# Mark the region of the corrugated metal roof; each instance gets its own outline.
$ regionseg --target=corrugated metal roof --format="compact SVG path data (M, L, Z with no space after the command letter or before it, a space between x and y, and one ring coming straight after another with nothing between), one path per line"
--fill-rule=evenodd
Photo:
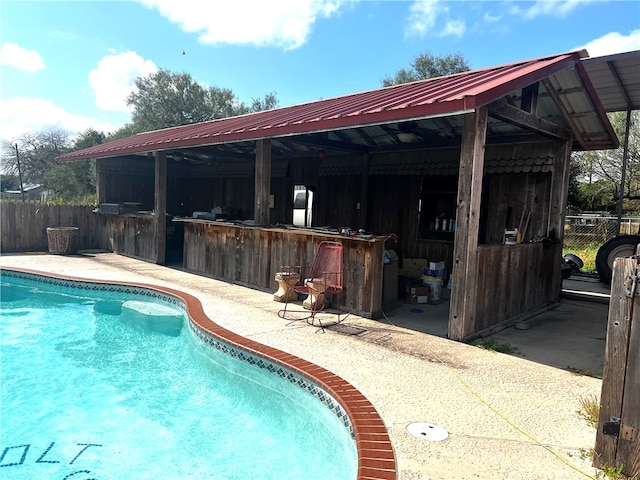
M586 73L578 67L585 51L561 54L409 83L292 106L235 117L148 132L63 155L58 159L63 162L91 158L105 158L130 154L172 150L268 138L279 138L321 132L327 132L376 125L385 125L402 121L433 118L467 112L501 98L506 95L566 70L573 69L566 88L561 82L555 87L563 91L578 86L583 95L576 108L568 106L582 116L584 109L596 110L597 125L578 125L578 136L583 148L588 148L591 132L600 136L593 141L608 145L617 142L607 119L600 118L604 113Z
M632 110L640 110L640 50L605 56L585 58L582 62L596 90L605 110L609 112Z

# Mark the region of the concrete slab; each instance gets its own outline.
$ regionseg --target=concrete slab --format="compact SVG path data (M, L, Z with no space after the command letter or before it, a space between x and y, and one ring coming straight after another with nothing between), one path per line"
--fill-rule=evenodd
M507 355L444 339L448 305L401 306L378 321L351 316L339 326L321 331L302 322L290 323L277 316L281 304L273 301L273 292L263 292L109 253L82 252L74 256L36 255L0 255L0 267L18 267L91 279L139 282L178 288L199 298L208 316L225 327L264 344L283 350L329 369L355 386L371 401L384 420L395 448L400 479L461 480L465 479L560 480L595 478L597 471L586 454L595 445L595 430L579 415L581 399L600 395L601 379L569 371L568 366L584 372L597 369L595 363L603 332L596 326L587 328L585 318L592 315L595 323L606 322L606 305L595 307L589 302L563 300L559 308L532 322L529 331L500 331L495 341L511 343L517 347L516 355ZM422 440L409 433L407 427L414 422L428 422L443 428L449 435L446 440L437 442ZM554 337L556 351L551 355L549 337ZM575 351L575 357L560 354ZM584 355L585 351L592 352L593 358Z

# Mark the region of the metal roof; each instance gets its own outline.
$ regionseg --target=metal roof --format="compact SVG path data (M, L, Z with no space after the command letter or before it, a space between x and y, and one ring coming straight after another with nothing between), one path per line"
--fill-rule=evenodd
M634 110L640 110L640 50L605 56L584 58L582 62L606 112L611 112Z
M525 87L540 84L536 116L573 132L575 150L617 147L618 141L581 61L586 52L577 51L523 61L373 90L240 116L143 133L63 155L58 158L61 162L93 158L104 158L161 151L173 152L195 162L214 156L221 158L252 154L256 139L271 138L273 155L297 156L310 155L319 148L339 152L364 153L386 148L403 148L408 141L414 149L417 145L434 146L459 143L462 133L462 115L479 107L498 101L518 106ZM487 142L498 137L522 140L533 133L499 118L491 118L488 127Z

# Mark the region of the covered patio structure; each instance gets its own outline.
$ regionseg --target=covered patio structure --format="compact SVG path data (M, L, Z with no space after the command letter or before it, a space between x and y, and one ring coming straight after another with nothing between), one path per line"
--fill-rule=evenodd
M99 214L104 216L103 248L163 265L171 251L179 250L185 270L263 289L275 288L274 276L283 265L309 265L320 241L339 240L344 246L345 306L355 313L372 319L380 316L387 300L397 298L397 279L385 279L384 248L397 251L401 273L408 275L443 261L445 283L452 274L448 337L461 341L552 307L558 302L561 289L561 253L571 151L617 148L618 141L582 61L585 51L560 54L225 119L143 133L60 156L62 162L97 158ZM304 218L311 218L311 225L294 226L294 192L305 192Z

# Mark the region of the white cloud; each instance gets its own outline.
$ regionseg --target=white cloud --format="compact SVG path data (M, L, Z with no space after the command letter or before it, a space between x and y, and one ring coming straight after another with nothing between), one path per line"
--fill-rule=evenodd
M494 15L490 12L485 12L483 15L483 20L487 23L494 23L499 21L502 19L502 15Z
M352 3L352 0L275 0L271 1L239 0L228 2L203 2L199 0L139 0L148 7L156 9L172 22L178 24L187 32L200 33L199 41L208 44L250 44L260 46L275 46L293 50L303 45L307 40L313 24L320 18L328 18L337 13L345 4Z
M462 38L466 30L466 25L464 21L458 20L454 20L446 23L446 24L442 30L439 35L443 37L446 36L455 36L459 38Z
M409 8L409 15L405 32L405 36L417 36L421 38L429 34L442 37L447 36L455 36L460 37L466 32L466 25L463 20L455 19L453 20L449 19L449 8L443 5L440 0L414 0L413 4ZM442 27L438 26L441 22L445 25Z
M156 72L159 68L150 60L145 60L135 52L128 51L121 53L114 53L103 57L89 74L89 82L95 93L95 104L98 108L110 111L129 112L130 108L126 105L126 98L135 88L135 80L139 77L143 77Z
M611 32L599 38L593 40L581 47L576 48L579 49L586 49L591 57L602 56L636 50L640 50L640 29L631 31L628 35L623 35L617 32Z
M41 98L32 98L16 97L8 100L0 100L0 131L2 135L2 140L13 141L25 133L36 132L52 127L57 127L74 135L91 127L99 131L113 132L120 126L114 125L110 122L71 113L49 101Z
M80 39L79 35L73 32L58 30L56 30L51 33L52 38L59 39L67 41L72 41Z
M514 6L510 9L510 13L523 16L526 19L531 19L543 15L548 15L564 17L570 12L582 5L590 2L593 0L537 0L533 5L526 9L522 9L519 5Z
M0 48L0 65L5 65L10 66L22 71L34 72L45 68L44 61L38 52L34 50L28 50L15 43L4 42Z

